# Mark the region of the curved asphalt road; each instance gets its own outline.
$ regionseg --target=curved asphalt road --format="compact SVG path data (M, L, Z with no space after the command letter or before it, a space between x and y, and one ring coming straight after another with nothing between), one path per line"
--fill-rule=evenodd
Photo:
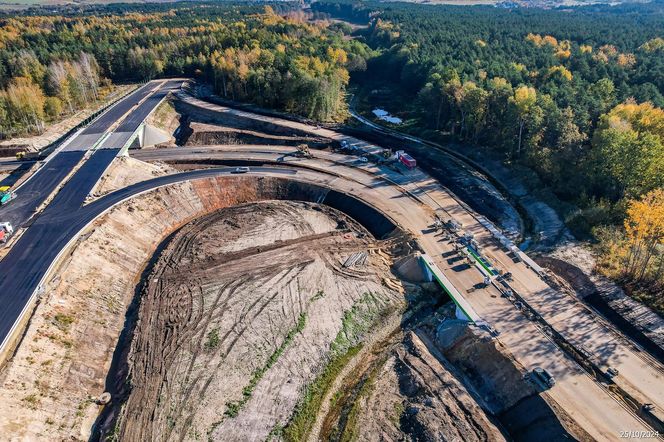
M221 168L196 170L160 177L135 184L109 194L77 210L70 207L80 207L79 198L71 198L69 193L61 191L53 201L26 231L7 256L0 261L0 340L2 346L26 307L48 269L68 243L89 223L109 208L139 193L172 183L233 173L235 168ZM297 174L295 170L273 167L252 167L252 172L274 173L289 176ZM78 185L77 177L90 162L89 160L67 185ZM81 191L78 195L88 195Z
M169 92L180 88L182 80L170 80L160 84L148 83L119 101L90 125L78 134L64 147L47 160L37 172L16 190L17 198L8 205L0 209L0 221L10 221L16 228L29 227L0 262L0 350L4 349L16 323L21 318L41 280L60 251L79 230L98 214L112 205L113 199L139 192L139 186L131 186L123 190L128 193L116 192L85 207L81 207L89 193L116 156L129 142L145 119L166 96ZM39 215L33 216L38 208L84 158L87 151L96 147L96 149ZM122 116L126 116L115 130L110 130ZM144 183L148 185L158 186L158 179Z
M155 82L148 83L121 99L79 133L59 151L55 153L22 185L16 190L17 198L6 206L0 208L0 222L11 222L15 229L27 226L28 221L39 207L84 157L87 152L98 144L113 125L125 115L129 113L117 129L113 130L101 144L88 162L97 157L94 161L100 171L97 177L87 187L91 188L115 156L100 151L104 149L116 149L116 153L126 144L148 115L169 92L179 88L182 80L172 80L166 82L154 93ZM74 210L78 207L70 206L68 210ZM2 305L0 297L0 309Z

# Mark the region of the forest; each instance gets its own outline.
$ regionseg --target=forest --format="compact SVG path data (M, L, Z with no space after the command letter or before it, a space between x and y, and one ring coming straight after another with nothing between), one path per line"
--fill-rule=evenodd
M307 23L302 12L295 9L297 5L284 3L274 5L215 3L171 3L97 6L74 6L60 8L49 14L40 8L19 14L0 16L0 137L39 132L47 121L56 119L85 105L97 96L100 83L108 82L136 82L164 76L190 76L211 82L220 94L230 99L253 102L259 105L287 111L323 121L336 120L345 114L345 90L351 70L364 68L370 51L366 45L342 38L342 33L325 23L313 24Z
M462 143L502 158L504 163L532 169L565 205L574 208L565 213L567 224L578 237L601 241L603 272L624 281L627 287L656 296L652 302L664 312L664 194L664 1L616 6L593 6L545 10L533 8L505 9L486 6L468 7L347 1L317 1L311 8L321 17L331 16L367 26L354 35L380 54L369 59L366 70L351 77L363 97L386 90L388 110L410 123L398 128L434 141Z
M664 200L664 0L644 4L598 5L559 9L468 7L346 0L325 0L306 5L286 2L264 3L199 2L70 6L0 15L0 138L40 132L46 124L93 102L108 83L140 82L157 77L186 76L208 81L222 97L301 115L319 121L343 121L347 116L347 87L365 96L371 91L389 91L389 110L410 123L399 128L440 143L459 143L499 157L507 165L531 169L565 206L565 222L579 238L597 240L603 253L602 270L638 293L655 293L664 312L664 216L661 212ZM355 31L347 22L359 25Z

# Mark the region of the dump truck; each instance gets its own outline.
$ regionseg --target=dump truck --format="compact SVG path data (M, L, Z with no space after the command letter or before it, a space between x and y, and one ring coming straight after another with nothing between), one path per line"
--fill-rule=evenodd
M16 153L16 159L19 160L23 160L27 161L32 160L37 160L40 158L41 154L40 152L34 152L22 151Z
M416 167L416 160L404 151L402 150L401 150L396 152L396 154L398 161L405 165L408 169L412 169Z

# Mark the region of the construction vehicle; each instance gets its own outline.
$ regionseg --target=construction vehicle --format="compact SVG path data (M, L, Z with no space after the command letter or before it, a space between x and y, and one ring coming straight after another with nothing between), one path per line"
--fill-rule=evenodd
M16 197L16 193L10 190L9 186L4 186L0 188L0 206L3 206L7 204Z
M12 224L8 222L0 222L0 244L2 244L6 243L8 239L13 233L14 232Z
M312 158L312 155L307 144L298 144L300 145L296 146L297 150L296 156L302 158Z
M40 152L34 152L22 151L16 153L16 159L19 160L27 160L25 161L32 160L36 160L40 158Z
M556 382L554 377L546 370L540 367L536 367L533 371L533 372L544 384L550 388L554 386Z
M416 167L416 160L404 151L400 150L396 152L397 160L403 164L409 169L412 169Z

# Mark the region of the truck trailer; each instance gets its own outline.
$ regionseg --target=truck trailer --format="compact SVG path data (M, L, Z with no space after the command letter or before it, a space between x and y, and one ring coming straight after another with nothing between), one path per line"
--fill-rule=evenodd
M412 169L416 167L416 160L404 151L397 151L396 155L399 161L400 162L405 165L408 169Z
M2 244L6 243L9 238L13 233L14 232L12 224L8 222L0 222L0 244Z

